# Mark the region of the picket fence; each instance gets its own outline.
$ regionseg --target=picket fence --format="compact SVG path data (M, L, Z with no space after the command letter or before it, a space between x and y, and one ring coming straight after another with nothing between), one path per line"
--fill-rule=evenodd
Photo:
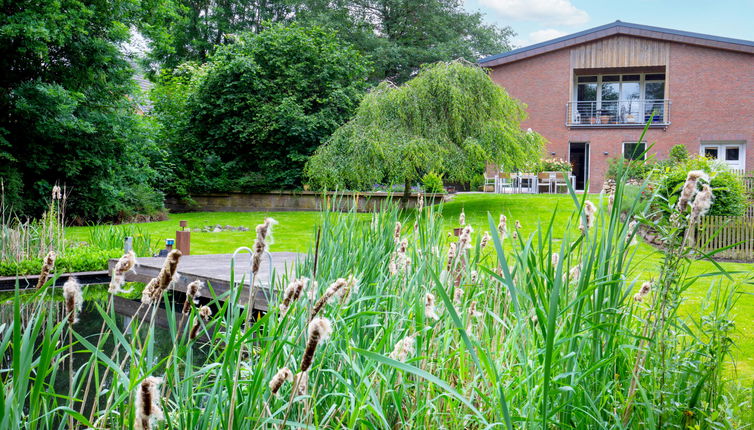
M706 216L702 218L695 228L694 237L696 247L706 252L710 252L730 246L730 248L716 254L714 258L723 258L750 261L754 261L754 216L750 215L745 216Z

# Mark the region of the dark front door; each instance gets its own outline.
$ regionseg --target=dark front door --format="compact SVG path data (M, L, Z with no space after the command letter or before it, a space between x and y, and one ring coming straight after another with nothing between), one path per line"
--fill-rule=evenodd
M569 146L569 159L573 167L573 174L575 177L575 188L578 190L584 190L588 180L589 164L589 144L582 142L571 142Z

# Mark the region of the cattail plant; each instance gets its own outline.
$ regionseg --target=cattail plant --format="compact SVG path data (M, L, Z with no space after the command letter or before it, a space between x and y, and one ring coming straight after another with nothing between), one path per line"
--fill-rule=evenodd
M262 224L256 225L256 233L257 235L255 240L251 271L253 274L257 274L260 268L262 256L269 250L269 245L273 244L272 237L272 229L274 225L278 224L278 222L272 218L267 217Z
M693 225L698 222L700 218L708 212L712 204L713 194L711 188L708 184L704 184L701 191L697 193L697 194L693 201L691 212L689 219L689 223Z
M82 308L83 300L81 286L74 277L70 277L65 283L63 287L63 294L65 302L66 313L69 324L75 324L78 320L78 315Z
M499 235L501 240L504 240L507 236L507 219L505 215L504 214L500 214L499 218L499 222L497 227Z
M296 374L294 380L293 384L295 391L296 395L301 396L306 396L308 393L308 388L309 378L308 371L304 371Z
M269 387L271 392L273 396L276 395L282 386L286 381L293 381L293 375L291 371L286 367L279 369L278 371L269 382Z
M157 303L161 298L164 292L169 286L176 276L176 271L179 260L182 254L180 250L176 249L169 252L162 267L157 277L151 280L142 292L142 304L148 304Z
M356 280L350 275L348 279L340 278L331 284L320 299L313 305L310 321L313 321L314 317L318 314L325 305L329 301L339 297L345 299L346 295L350 295L351 285L356 285Z
M642 302L646 296L650 293L651 289L651 283L649 282L644 282L640 288L640 290L633 296L633 300L637 302Z
M559 253L552 253L551 258L551 263L554 269L555 268L556 268L560 260L560 256Z
M477 307L477 303L476 301L472 301L469 306L468 310L468 314L470 318L478 318L482 316L483 316L483 312L477 310L476 305Z
M413 356L415 352L415 339L414 335L409 335L396 343L393 350L389 356L392 359L398 361L405 362L409 356Z
M43 264L38 281L36 287L38 289L42 287L47 281L51 272L54 268L56 257L55 251L49 251L44 259Z
M480 245L480 250L484 250L488 244L491 239L489 232L485 232L481 240Z
M708 181L708 176L704 171L698 170L688 171L686 180L682 188L680 196L676 206L677 211L683 213L697 192L697 182L701 179Z
M308 338L300 366L300 372L304 372L308 371L312 363L315 352L318 345L321 342L327 341L331 335L332 329L330 321L325 318L313 318L308 326Z
M151 430L154 422L160 421L165 417L159 403L159 396L158 387L162 382L162 378L150 376L143 380L141 384L137 387L135 395L135 417L134 430Z
M401 239L400 237L401 235L402 224L400 222L396 221L394 232L394 240L395 244L399 244Z
M439 317L436 311L436 306L434 294L428 293L425 296L425 318L430 319L439 320Z
M303 277L302 278L296 279L289 283L284 292L283 300L279 306L280 314L281 319L292 304L298 300L302 292L305 288L308 282L308 278Z
M192 305L197 303L197 297L199 297L204 284L201 280L194 280L186 286L186 298L183 305L182 313L185 315L189 313Z
M418 212L421 213L422 213L424 206L424 197L422 193L420 191L417 196L417 205L416 207Z
M595 205L590 200L586 200L584 204L584 218L582 218L580 223L579 228L582 234L586 234L589 228L593 228L596 217L597 209Z
M198 311L199 317L205 321L205 323L208 322L212 314L212 310L207 306L201 306ZM200 327L200 319L197 319L194 324L190 332L189 338L193 340L197 337Z
M465 212L462 208L462 210L459 216L459 225L461 226L465 226L466 224L466 219Z
M122 256L116 263L113 269L112 277L109 285L108 292L111 294L127 293L132 290L123 290L122 288L125 283L125 274L129 271L134 268L137 263L135 253L131 250Z
M458 287L454 289L454 294L453 301L456 306L461 305L463 302L464 290Z
M455 259L456 255L456 243L451 242L449 245L449 248L447 256L447 260L446 269L447 271L451 271L453 267L453 263Z

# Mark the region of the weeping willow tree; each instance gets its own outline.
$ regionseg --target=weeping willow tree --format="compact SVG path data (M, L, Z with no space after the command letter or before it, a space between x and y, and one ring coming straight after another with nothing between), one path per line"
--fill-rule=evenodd
M443 173L446 179L455 182L466 182L483 170L486 163L508 166L524 166L539 158L545 140L536 133L521 130L520 124L526 117L525 106L492 81L483 68L461 61L425 65L417 76L399 87L385 81L364 97L353 119L338 129L325 144L319 147L306 165L305 174L313 187L320 189L341 189L362 190L371 188L376 183L405 184L406 195L413 184L427 172Z

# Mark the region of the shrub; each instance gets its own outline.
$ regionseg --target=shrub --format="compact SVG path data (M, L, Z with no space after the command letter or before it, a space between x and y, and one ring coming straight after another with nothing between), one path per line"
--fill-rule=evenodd
M470 187L471 191L473 191L477 190L484 185L485 181L485 178L483 174L478 174L471 179L470 183Z
M108 260L112 258L119 258L123 253L122 249L112 249L106 250L93 247L74 247L66 249L65 254L56 260L54 272L58 274L73 272L96 271L106 270L108 266ZM18 261L19 262L0 261L0 276L32 275L39 274L42 266L42 258L35 258Z
M676 165L667 172L660 182L658 190L659 195L674 204L680 193L680 189L685 181L689 170L704 170L710 177L710 184L713 189L714 199L708 215L727 216L740 216L746 211L746 197L743 185L738 177L727 169L727 165L699 156Z
M620 157L616 158L612 158L608 160L608 169L606 175L606 179L616 179L619 169L626 171L626 179L642 180L647 178L650 172L654 170L656 163L650 160L640 161L632 161Z
M442 175L439 175L433 172L429 172L423 176L422 180L423 188L426 193L440 193L444 192Z
M566 171L571 171L573 167L571 162L564 160L561 158L551 158L549 159L542 159L538 167L538 171L542 172L553 171L559 172Z
M681 144L677 144L671 148L669 155L670 160L674 162L686 162L689 158L689 153L685 145Z

